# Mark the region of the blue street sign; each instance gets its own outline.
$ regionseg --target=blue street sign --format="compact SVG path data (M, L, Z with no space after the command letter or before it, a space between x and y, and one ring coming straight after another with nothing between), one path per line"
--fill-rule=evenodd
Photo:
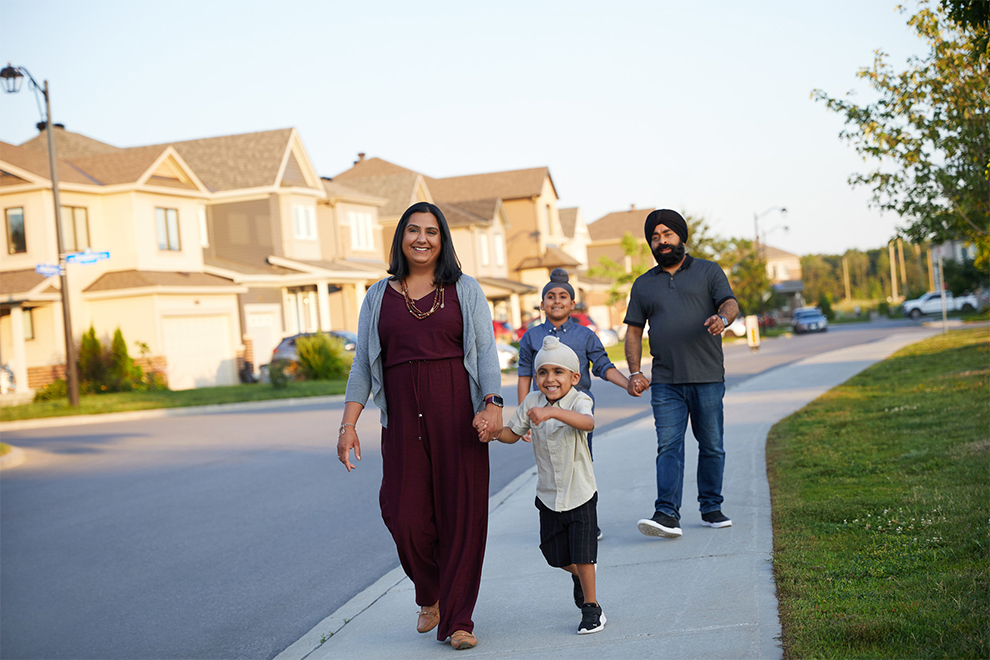
M109 259L110 255L109 251L101 252L93 252L87 249L86 251L66 255L65 259L67 263L87 264L91 264L101 260Z
M62 270L60 266L56 264L39 264L35 266L35 271L47 278L56 275L62 275Z

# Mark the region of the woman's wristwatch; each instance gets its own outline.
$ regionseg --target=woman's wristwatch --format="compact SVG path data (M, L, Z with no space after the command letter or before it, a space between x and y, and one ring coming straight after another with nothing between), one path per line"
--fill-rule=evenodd
M485 398L485 404L493 404L501 408L504 407L504 401L502 397L497 395L492 394Z

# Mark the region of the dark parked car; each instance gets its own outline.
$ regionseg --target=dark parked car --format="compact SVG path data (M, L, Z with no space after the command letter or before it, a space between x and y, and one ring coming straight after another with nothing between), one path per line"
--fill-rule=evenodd
M795 310L792 320L792 329L795 334L799 334L809 332L825 332L828 328L828 320L818 307L805 307Z
M273 352L272 361L279 360L297 360L296 341L299 337L311 336L318 333L302 333L283 338ZM345 351L353 355L355 351L358 339L356 333L339 329L338 331L330 331L326 334L343 342Z

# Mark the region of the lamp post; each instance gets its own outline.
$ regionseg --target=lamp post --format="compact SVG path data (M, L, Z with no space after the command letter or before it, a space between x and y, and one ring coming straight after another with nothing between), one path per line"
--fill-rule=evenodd
M782 217L786 218L787 212L787 208L780 206L772 206L760 213L754 213L754 231L756 246L758 254L762 254L761 238L759 228L759 219L774 211L779 210Z
M79 407L79 392L75 348L71 323L68 277L66 265L57 170L56 151L52 127L48 81L44 81L43 86L39 85L25 67L14 67L8 62L8 66L0 70L0 81L6 93L18 93L25 74L36 91L41 92L45 100L45 121L50 172L54 204L58 258L60 269L61 292L66 362L66 379L69 403L71 407Z
M766 247L767 237L775 231L782 228L785 233L789 233L789 225L779 224L768 230L762 232L761 240L760 245Z

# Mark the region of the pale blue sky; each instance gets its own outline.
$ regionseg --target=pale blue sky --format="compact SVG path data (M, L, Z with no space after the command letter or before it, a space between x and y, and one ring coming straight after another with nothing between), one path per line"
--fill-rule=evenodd
M814 87L836 95L861 86L854 75L881 47L898 67L922 48L891 0L644 2L248 2L241 0L70 2L0 0L0 59L23 67L51 84L54 120L77 132L123 147L288 127L297 127L320 175L333 176L348 168L361 151L437 177L548 165L564 206L579 206L589 222L617 209L666 207L706 216L721 235L753 237L753 214L778 204L789 209L786 221L773 211L760 222L765 230L786 223L791 231L774 230L767 243L800 254L885 246L899 220L867 208L868 191L847 186L848 174L865 168L851 147L837 140L842 120L809 98ZM23 89L17 96L0 94L0 139L17 144L36 135L37 105Z

